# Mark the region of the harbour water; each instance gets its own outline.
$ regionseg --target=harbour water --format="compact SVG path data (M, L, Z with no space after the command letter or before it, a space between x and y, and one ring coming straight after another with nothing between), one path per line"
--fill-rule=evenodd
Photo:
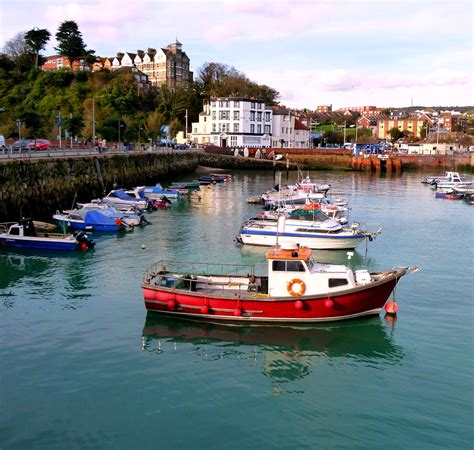
M235 173L233 181L203 189L199 197L150 214L151 225L126 235L95 235L96 251L71 255L37 254L0 251L0 449L224 449L384 448L393 449L473 448L474 434L473 306L474 294L473 208L461 201L435 200L433 190L421 184L422 173L406 173L396 177L380 177L373 174L319 172L311 174L323 183L330 182L333 191L350 197L350 219L384 228L381 236L358 249L350 262L353 268L383 269L403 265L419 265L423 271L402 278L395 293L400 309L396 321L378 317L301 328L220 326L147 315L139 285L144 269L159 258L253 264L263 259L265 248L243 247L233 242L242 220L258 213L258 205L248 205L245 200L275 184L271 173ZM321 262L347 263L346 252L314 252ZM290 182L298 175L290 172Z

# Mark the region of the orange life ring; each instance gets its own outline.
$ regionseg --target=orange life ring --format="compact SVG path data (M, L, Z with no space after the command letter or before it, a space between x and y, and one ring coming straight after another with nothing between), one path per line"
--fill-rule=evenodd
M287 289L289 294L294 297L298 297L304 294L306 287L305 288L305 283L300 279L293 279L287 283ZM293 290L293 286L296 284L300 286L297 290Z

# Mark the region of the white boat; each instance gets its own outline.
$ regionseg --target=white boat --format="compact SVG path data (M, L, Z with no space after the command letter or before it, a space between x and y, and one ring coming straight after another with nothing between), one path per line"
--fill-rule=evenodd
M360 224L354 222L351 227L344 227L334 219L330 218L319 210L315 210L310 212L297 210L291 213L288 217L282 216L277 220L254 218L243 223L236 240L244 244L264 246L285 245L293 245L297 244L314 249L354 249L366 239L372 240L383 230L370 231L361 228Z
M132 197L125 193L124 189L116 189L118 190L113 190L105 197L101 200L108 205L118 209L136 207L143 209L147 209L148 203L146 199L139 199Z
M457 172L447 171L444 176L431 176L425 177L422 183L426 184L430 184L434 189L443 188L450 188L457 187L462 188L462 187L466 188L472 185L472 181L469 181L465 176L461 175Z
M326 193L329 189L331 185L325 184L320 184L313 182L309 176L307 176L298 181L293 185L288 185L288 188L298 191L303 191L315 193Z

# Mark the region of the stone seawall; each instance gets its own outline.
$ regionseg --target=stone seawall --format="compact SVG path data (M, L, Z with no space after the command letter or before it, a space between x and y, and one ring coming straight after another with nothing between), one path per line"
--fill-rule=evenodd
M50 219L52 214L58 209L70 209L73 201L85 202L101 197L115 187L129 187L146 184L153 185L164 179L195 171L199 163L198 155L193 153L174 154L148 154L83 157L53 158L40 160L6 161L0 164L0 221L17 220L22 217L31 217L39 219Z

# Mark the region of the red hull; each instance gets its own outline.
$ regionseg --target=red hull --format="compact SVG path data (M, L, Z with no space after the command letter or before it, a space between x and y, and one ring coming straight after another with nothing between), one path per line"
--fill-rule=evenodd
M363 286L329 295L320 295L312 297L303 297L299 299L292 297L281 298L261 297L256 298L246 294L235 298L225 298L184 290L175 290L158 286L142 285L146 309L152 311L182 316L191 316L208 320L229 321L291 322L295 323L343 320L368 315L378 314L385 304L400 277L406 273L401 271L369 286Z

